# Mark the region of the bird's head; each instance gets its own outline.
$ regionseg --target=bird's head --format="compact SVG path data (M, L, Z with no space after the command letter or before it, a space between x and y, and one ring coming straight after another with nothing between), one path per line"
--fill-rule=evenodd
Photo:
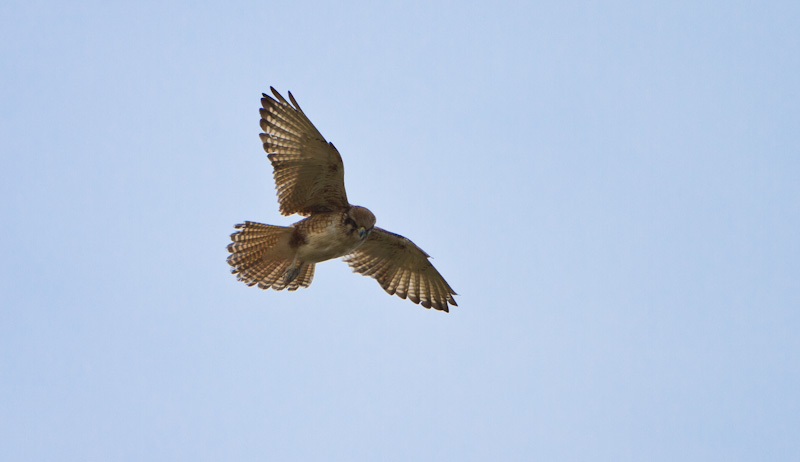
M360 239L364 239L367 237L374 227L376 220L371 211L363 207L357 206L352 206L347 213L349 220L346 221L352 226L352 230L358 233Z

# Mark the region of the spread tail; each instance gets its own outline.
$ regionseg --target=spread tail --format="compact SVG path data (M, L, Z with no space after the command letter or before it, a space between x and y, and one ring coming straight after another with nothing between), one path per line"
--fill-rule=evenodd
M232 273L237 275L237 280L244 282L249 286L257 285L261 289L281 290L287 288L291 291L303 287L308 287L312 282L315 263L300 263L295 260L296 253L289 243L294 228L262 224L249 221L234 227L240 230L230 235L233 242L226 247L230 253L227 259L228 263L233 267Z

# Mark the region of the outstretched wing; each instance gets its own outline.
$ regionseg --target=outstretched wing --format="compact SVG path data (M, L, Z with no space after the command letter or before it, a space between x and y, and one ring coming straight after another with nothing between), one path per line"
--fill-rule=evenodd
M343 210L349 206L344 185L344 169L341 157L332 143L328 143L305 115L289 91L290 104L274 88L270 87L275 99L263 93L260 125L263 131L260 135L263 145L273 166L280 211L284 216L296 213L307 216L313 213Z
M365 242L353 252L343 258L358 273L375 278L388 294L395 294L404 299L408 297L413 303L421 304L426 308L434 308L438 310L449 311L448 303L458 306L453 297L456 294L430 262L426 253L407 238L375 227Z

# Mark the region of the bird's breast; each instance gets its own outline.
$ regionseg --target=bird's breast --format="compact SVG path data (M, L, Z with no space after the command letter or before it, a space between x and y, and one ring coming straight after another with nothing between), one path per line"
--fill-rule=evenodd
M299 230L303 233L304 241L297 249L297 258L306 262L319 262L347 255L357 248L362 242L357 233L350 232L339 220L329 220L329 222L324 224L316 223L315 226L301 226Z

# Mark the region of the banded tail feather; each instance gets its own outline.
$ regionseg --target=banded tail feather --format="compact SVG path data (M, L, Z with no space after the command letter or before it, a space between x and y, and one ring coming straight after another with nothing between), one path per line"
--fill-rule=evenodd
M256 286L262 289L282 290L285 288L291 291L296 290L301 287L308 287L312 281L315 267L315 263L307 263L296 266L295 261L296 251L289 244L294 228L269 225L248 221L234 227L239 230L231 235L232 243L228 245L227 249L230 253L227 259L228 264L232 266L232 273L236 275L238 280L243 282L250 286Z

